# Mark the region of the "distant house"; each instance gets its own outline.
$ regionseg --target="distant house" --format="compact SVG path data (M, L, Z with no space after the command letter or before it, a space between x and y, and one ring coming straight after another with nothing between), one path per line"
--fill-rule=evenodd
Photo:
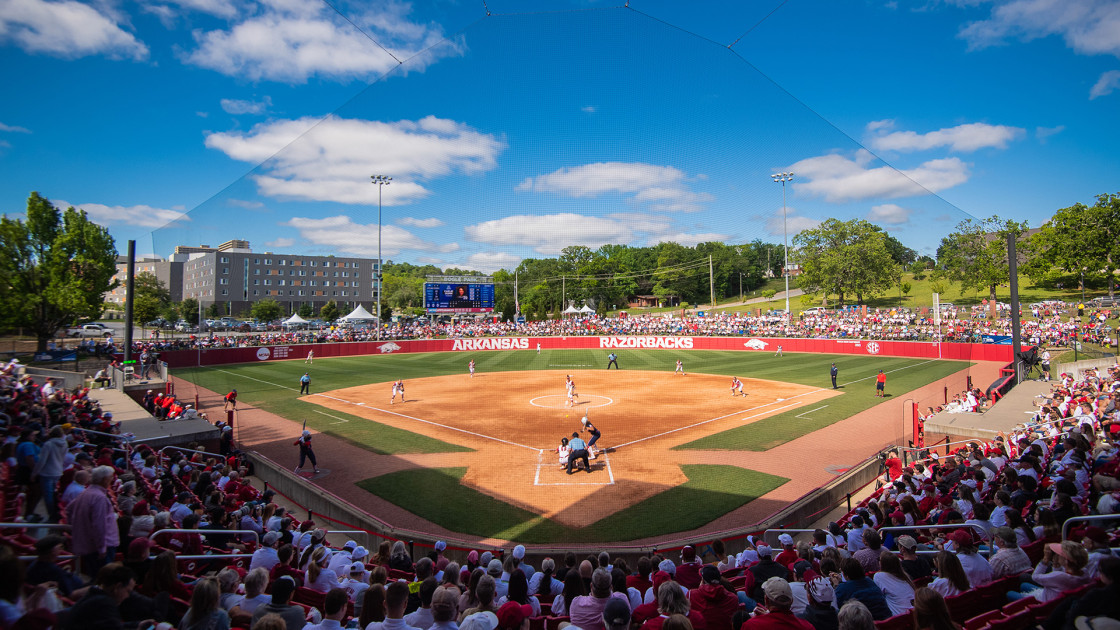
M635 295L630 298L629 305L630 308L641 308L658 307L660 298L655 295Z

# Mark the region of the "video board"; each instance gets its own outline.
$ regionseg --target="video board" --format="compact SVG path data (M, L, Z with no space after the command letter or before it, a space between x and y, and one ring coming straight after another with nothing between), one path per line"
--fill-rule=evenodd
M489 284L466 282L426 282L424 287L425 301L425 308L428 313L485 313L494 311L494 284Z

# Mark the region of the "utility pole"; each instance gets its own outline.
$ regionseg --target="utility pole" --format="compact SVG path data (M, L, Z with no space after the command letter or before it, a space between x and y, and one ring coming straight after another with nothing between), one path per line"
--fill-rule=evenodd
M710 287L712 310L716 307L714 288L713 258L709 254L709 267Z

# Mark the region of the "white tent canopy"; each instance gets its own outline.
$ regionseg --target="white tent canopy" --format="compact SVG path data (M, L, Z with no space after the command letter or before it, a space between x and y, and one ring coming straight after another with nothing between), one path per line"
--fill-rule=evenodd
M299 316L297 312L288 319L283 322L285 324L296 324L307 323L307 320Z
M346 321L372 321L378 319L362 306L360 304L350 313L340 319Z
M592 308L585 304L582 308L579 309L579 312L585 314L591 314L595 312Z
M574 305L570 305L568 308L563 311L563 314L576 314L580 313L580 310L575 307Z

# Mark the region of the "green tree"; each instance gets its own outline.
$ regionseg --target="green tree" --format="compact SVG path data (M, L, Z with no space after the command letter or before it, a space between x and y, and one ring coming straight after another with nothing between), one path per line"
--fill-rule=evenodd
M199 305L197 299L193 298L185 298L179 305L179 317L193 326L197 326L199 322Z
M26 221L0 218L0 322L10 327L22 327L31 330L37 339L37 349L44 352L50 338L62 327L83 319L96 319L103 312L103 294L115 287L116 251L114 242L106 229L91 222L85 212L69 208L63 212L53 206L49 200L33 191L27 202Z
M1120 193L1112 195L1104 194L1098 196L1096 204L1089 206L1079 203L1058 210L1031 239L1032 247L1035 254L1024 267L1024 271L1035 283L1040 283L1056 270L1077 276L1083 291L1085 279L1106 278L1110 297L1114 292L1114 274L1120 266Z
M170 291L164 285L155 275L149 272L141 272L134 277L133 310L134 325L138 322L143 329L149 321L153 320L161 315L171 303Z
M337 305L334 300L330 300L321 307L319 315L321 319L328 323L333 322L341 315Z
M313 306L309 303L305 302L300 305L297 311L301 318L307 319L311 318L313 314Z
M207 318L218 318L224 316L224 310L219 302L214 302L209 305L205 310L205 314Z
M279 303L272 299L264 299L254 303L251 310L252 316L259 321L268 322L273 321L280 318L283 311Z
M826 220L817 228L801 231L793 240L801 272L797 279L798 286L806 291L837 295L838 306L843 306L847 295L854 295L861 305L866 297L879 295L898 283L900 270L887 248L885 232L865 220L840 221L834 218Z
M1009 282L1009 270L1006 241L1007 234L1013 234L1019 242L1017 249L1020 259L1029 259L1029 248L1022 237L1028 228L1028 223L1000 219L997 215L990 218L976 221L971 218L959 223L955 232L943 238L937 252L938 263L949 280L960 284L961 290L986 291L990 300L996 300L996 291L999 285Z

